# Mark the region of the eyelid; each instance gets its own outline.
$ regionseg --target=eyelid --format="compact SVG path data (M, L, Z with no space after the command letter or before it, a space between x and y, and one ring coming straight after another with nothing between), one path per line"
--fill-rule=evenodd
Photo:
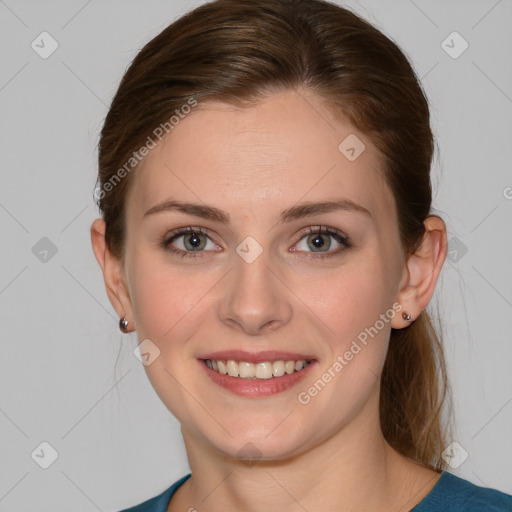
M198 233L206 236L214 245L219 246L212 238L209 230L201 227L187 226L181 228L177 228L164 236L161 243L164 249L172 254L184 257L191 257L195 258L200 257L205 257L200 253L206 253L211 251L186 251L179 249L171 248L171 243L180 238L187 235L189 233Z
M339 230L325 226L309 226L300 232L298 240L293 247L300 243L306 236L314 234L321 234L333 237L342 247L332 251L321 251L317 252L311 251L300 251L294 250L290 252L304 253L309 255L305 258L324 258L337 255L352 247L352 244L349 237ZM189 233L198 233L204 235L219 248L219 245L212 238L208 229L200 227L186 226L187 227L177 228L163 237L162 244L165 250L177 255L184 257L205 257L200 253L207 253L213 251L185 251L181 249L174 249L170 248L170 243Z
M306 258L325 258L338 255L353 247L350 237L337 229L324 226L309 226L300 236L300 238L294 247L303 241L307 236L316 234L327 235L335 239L336 241L341 247L334 250L314 252L315 251L300 251L294 250L291 252L303 253L307 254Z
M332 235L335 234L342 238L347 240L350 238L345 234L339 230L335 228L331 228L327 226L323 225L318 225L316 226L310 226L301 232L300 238L299 242L305 236L311 234L315 234L319 233L324 234L328 234Z
M164 240L169 242L185 234L190 233L200 233L206 235L210 238L209 232L206 228L190 226L184 226L186 227L177 228L172 230L163 237Z

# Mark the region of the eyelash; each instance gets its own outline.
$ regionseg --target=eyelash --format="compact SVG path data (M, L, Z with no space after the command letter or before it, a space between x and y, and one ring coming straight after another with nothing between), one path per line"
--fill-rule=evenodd
M344 247L340 248L333 252L328 252L324 254L320 253L310 253L311 255L306 257L316 259L314 258L323 259L338 255L348 249L353 248L349 238L335 230L325 227L319 226L321 227L310 227L308 231L304 232L297 243L298 244L306 237L313 234L322 235L327 235L331 236ZM162 245L165 250L176 256L196 258L199 257L204 257L197 254L205 251L186 251L174 249L170 247L171 243L185 234L189 234L191 233L204 235L210 238L202 228L187 227L185 228L181 228L165 236L162 241Z

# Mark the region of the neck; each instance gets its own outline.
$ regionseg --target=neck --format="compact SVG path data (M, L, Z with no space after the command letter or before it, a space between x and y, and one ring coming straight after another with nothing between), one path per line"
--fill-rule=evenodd
M362 413L337 433L311 449L287 459L243 461L221 453L204 440L183 429L183 433L192 475L188 485L178 491L179 499L173 500L180 510L196 510L202 512L214 512L222 510L260 511L349 510L383 511L387 510L402 511L410 510L428 490L424 489L427 476L434 484L433 473L406 459L390 447L383 437L378 418L378 406L373 417ZM422 485L418 479L419 471L423 471Z

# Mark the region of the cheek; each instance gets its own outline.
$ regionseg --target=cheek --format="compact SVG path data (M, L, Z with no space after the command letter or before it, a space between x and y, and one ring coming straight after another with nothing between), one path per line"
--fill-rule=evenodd
M298 295L307 298L306 302L310 308L323 322L330 332L337 346L343 340L343 344L348 343L364 329L371 326L393 305L393 288L390 284L388 273L380 259L367 253L364 258L355 256L347 265L342 265L338 269L323 276L317 276L315 287L308 284L307 288L303 285Z
M364 403L373 391L386 358L391 322L396 313L393 307L393 288L390 284L389 270L386 266L382 253L377 248L366 252L364 257L354 258L350 263L329 275L329 279L323 280L322 293L318 292L311 304L319 304L312 308L329 328L328 337L330 354L322 368L326 379L332 379L333 385L329 385L322 393L321 401L328 407L337 407L342 417L348 417Z
M172 350L193 334L192 329L201 321L205 311L204 305L207 301L208 292L214 285L213 277L203 274L199 280L190 269L185 272L173 267L167 262L162 262L161 258L147 257L142 253L134 259L131 284L132 292L132 306L138 334L140 339L150 338L161 350Z
M393 300L384 266L380 259L373 257L366 257L331 274L328 279L322 280L324 286L311 301L312 309L329 329L328 337L330 353L319 372L321 380L330 384L324 386L311 382L301 390L311 398L314 407L338 411L330 420L337 429L338 421L346 421L363 406L375 390L386 356L392 319L396 313L392 307Z
M182 421L186 421L190 414L197 406L183 387L187 380L187 373L194 363L189 341L197 332L198 326L209 320L205 317L211 308L206 307L208 300L208 292L214 284L211 277L203 276L199 279L188 272L179 271L168 263L149 255L145 255L141 252L134 257L131 277L132 305L139 341L149 339L158 347L159 355L148 365L144 369L151 384L162 401L172 413Z

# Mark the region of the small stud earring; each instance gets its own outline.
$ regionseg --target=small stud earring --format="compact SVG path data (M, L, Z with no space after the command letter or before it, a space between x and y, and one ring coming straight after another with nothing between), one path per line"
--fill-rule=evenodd
M124 317L122 317L119 322L119 327L122 332L125 333L127 332L127 328L129 321Z
M409 314L405 312L402 315L403 319L407 321L411 321L412 320L412 316Z

